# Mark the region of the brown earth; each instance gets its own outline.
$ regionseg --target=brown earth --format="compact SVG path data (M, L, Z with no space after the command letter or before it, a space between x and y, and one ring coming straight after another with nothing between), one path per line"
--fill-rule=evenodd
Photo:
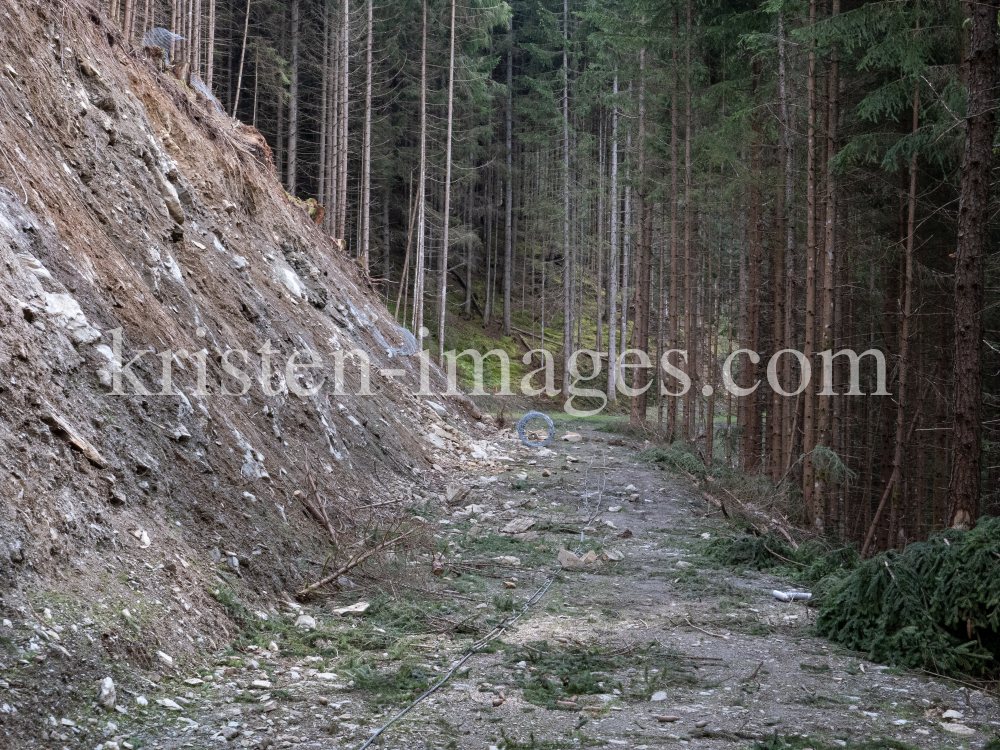
M73 623L94 622L89 661L72 649L63 653L44 636L34 661L52 680L40 696L56 707L68 683L99 677L99 658L142 668L154 664L159 649L190 660L225 644L236 628L210 594L223 578L250 601L298 590L318 572L307 560L327 555L327 533L306 515L294 491L306 488L307 466L328 503L345 556L368 529L395 522L403 505L442 487L441 472L455 463L452 454L437 455L423 438L445 413L465 432L474 422L461 405L443 400L434 408L417 395L418 358L388 355L403 338L357 265L287 197L274 175L268 146L256 131L231 120L177 79L162 73L85 2L11 0L3 6L4 52L0 73L0 590L0 614L11 622L44 624L43 609L75 613ZM323 355L330 383L315 395L290 394L282 372L291 352L308 348ZM332 357L355 348L371 356L371 396L336 395L332 386ZM124 395L114 395L111 364L118 330L124 363L146 352L132 369L148 395L122 377ZM221 384L238 393L242 383L224 372L222 356L228 349L247 350L249 364L233 354L230 362L252 378L245 396L223 395ZM0 713L0 744L27 731L38 719ZM264 393L261 350L268 342L274 353L270 396ZM348 356L345 392L358 393L361 368ZM197 393L200 350L208 389ZM162 381L163 362L171 362L172 391ZM430 367L431 388L441 390L441 373ZM20 662L19 654L4 658L0 670ZM302 369L300 390L313 382ZM383 369L400 369L394 380Z

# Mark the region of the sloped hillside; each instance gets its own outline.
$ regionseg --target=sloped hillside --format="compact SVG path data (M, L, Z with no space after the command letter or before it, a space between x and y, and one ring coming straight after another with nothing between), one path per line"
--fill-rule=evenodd
M385 312L357 267L285 194L274 176L270 150L258 132L231 120L124 40L95 10L76 2L6 2L0 66L0 522L0 569L4 618L31 623L54 598L80 609L83 620L130 606L129 618L105 617L104 646L111 655L146 663L165 639L179 638L181 647L221 646L229 626L209 594L220 568L260 596L299 589L307 581L309 552L327 540L293 493L306 487L307 466L331 508L331 523L349 533L358 508L386 504L376 512L399 513L417 485L433 484L454 457L432 455L433 444L421 438L448 422L462 431L473 423L461 402L430 403L418 396L419 358L389 353L410 343ZM295 349L320 352L330 383L314 395L294 395L283 383L284 364ZM336 396L332 383L335 352L361 349L371 357L370 396ZM221 384L239 394L243 384L222 370L228 349L247 350L228 361L252 378L245 395L224 395ZM131 370L148 395L112 366L117 346L125 363L146 350ZM349 394L360 389L359 369L349 355L343 369ZM262 383L262 348L270 345L272 378ZM301 370L300 391L318 380L316 371ZM431 390L443 391L440 373L430 367ZM171 388L163 384L164 363L170 363ZM205 384L200 389L198 356L201 349Z

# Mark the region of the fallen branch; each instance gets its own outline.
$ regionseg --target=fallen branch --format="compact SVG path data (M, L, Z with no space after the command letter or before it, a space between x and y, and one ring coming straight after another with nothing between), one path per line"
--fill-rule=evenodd
M697 626L693 625L689 619L685 619L685 621L690 627L712 637L728 640L730 636L719 634L713 633L709 631L703 629Z
M799 546L791 537L785 529L778 524L774 524L774 528L776 528L786 539L792 546L796 550L798 550Z
M325 506L320 500L318 491L311 473L307 464L306 469L306 479L310 489L311 493L304 493L297 489L292 495L299 499L313 518L328 531L332 541L337 542L337 536L326 512ZM315 504L311 498L310 495L315 498Z
M775 552L769 548L764 543L764 549L772 555L786 562L803 567L809 567L802 563L791 560Z
M297 593L297 598L307 597L318 589L330 583L359 565L372 556L382 551L395 546L408 536L414 533L417 529L415 528L391 539L382 542L363 553L353 558L340 568L329 575L314 583Z

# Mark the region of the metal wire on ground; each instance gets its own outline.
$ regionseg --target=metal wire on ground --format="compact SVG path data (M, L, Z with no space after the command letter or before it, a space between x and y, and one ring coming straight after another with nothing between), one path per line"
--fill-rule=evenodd
M463 655L439 681L414 700L409 706L393 717L373 734L358 750L366 750L383 732L410 712L423 700L432 694L448 681L451 677L466 661L492 641L500 637L505 631L525 614L529 608L539 601L555 580L554 571L543 584L527 601L521 610L478 641L470 646Z
M536 448L545 447L552 441L555 431L554 424L548 415L533 410L526 413L518 422L516 426L517 433L522 443L529 447ZM526 435L526 427L527 423L535 419L542 419L548 424L548 436L544 441L537 443L530 441Z
M475 643L468 647L462 656L438 682L429 688L404 709L394 716L374 733L358 750L365 750L386 730L409 713L422 701L443 686L466 661L500 636L542 598L555 580L556 574L562 567L556 566L543 583L527 601L518 613L500 624L492 631ZM599 493L594 515L590 516L586 526L598 515L607 477L605 472ZM522 423L533 414L543 416L550 425L550 440L553 430L551 420L545 415L538 412L529 412L518 424L518 433L522 433ZM580 545L576 548L575 553L581 552L586 534L581 530ZM586 475L585 477L585 501L589 508L589 501L586 497ZM603 461L606 466L606 455Z

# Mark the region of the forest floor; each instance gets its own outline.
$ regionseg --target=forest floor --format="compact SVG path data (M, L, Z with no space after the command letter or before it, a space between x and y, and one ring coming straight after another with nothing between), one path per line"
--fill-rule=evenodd
M205 663L140 674L117 674L119 710L108 713L84 700L68 704L65 716L42 717L30 741L54 748L356 748L454 665L473 641L521 610L532 594L550 584L522 617L372 744L382 748L489 748L658 747L750 748L758 740L770 747L981 748L1000 728L996 699L957 682L880 666L809 633L813 613L800 603L778 603L770 592L795 588L772 575L721 568L703 554L707 540L730 532L721 517L711 513L687 479L638 461L639 444L576 422L582 442L562 442L563 423L550 450L527 450L509 441L511 461L506 472L473 471L451 486L458 501L425 510L446 563L443 576L431 576L430 559L418 557L398 583L382 583L386 596L363 586L318 606L287 610L253 626L227 652L206 655ZM561 548L625 555L575 571L561 569L556 558ZM337 616L331 609L363 600L373 604L361 617ZM303 611L318 621L315 631L293 626ZM497 530L518 522L532 527L515 538ZM11 682L27 691L32 684L26 675Z

